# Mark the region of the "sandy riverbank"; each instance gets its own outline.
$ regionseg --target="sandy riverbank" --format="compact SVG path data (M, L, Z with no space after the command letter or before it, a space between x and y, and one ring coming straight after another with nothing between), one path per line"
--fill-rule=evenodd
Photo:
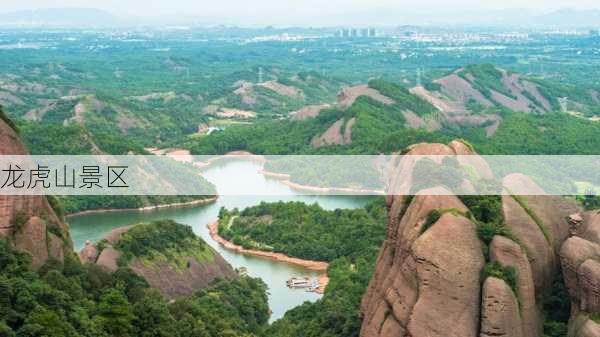
M209 167L215 163L224 160L242 157L249 160L260 162L264 162L265 160L264 156L260 155L256 155L246 151L232 151L222 155L216 155L211 157L210 155L192 155L189 150L176 148L165 149L153 148L145 148L145 150L155 155L162 156L166 156L180 162L191 164L201 169ZM195 161L199 158L208 158L203 161Z
M325 273L318 277L320 287L315 291L320 294L323 294L326 287L329 281L327 274L328 264L327 262L307 260L286 256L285 254L261 251L260 250L246 249L225 239L218 234L218 221L214 221L208 225L211 238L225 248L236 252L270 259L303 267L310 270Z
M67 214L66 216L69 217L85 215L94 214L106 213L121 212L134 211L141 212L145 212L165 208L180 208L208 204L216 201L218 197L212 197L210 198L194 200L187 202L165 204L148 206L140 208L109 209L99 209L89 210Z

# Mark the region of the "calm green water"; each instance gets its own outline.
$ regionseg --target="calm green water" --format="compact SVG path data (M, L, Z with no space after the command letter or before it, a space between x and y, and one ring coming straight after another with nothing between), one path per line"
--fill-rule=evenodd
M69 218L70 230L77 251L84 246L85 240L98 241L114 228L142 222L168 218L192 226L196 234L200 236L215 249L235 268L246 267L250 276L262 278L269 288L269 304L272 311L271 321L281 318L286 311L307 301L316 301L320 295L299 289L290 289L285 286L285 281L294 276L317 276L314 272L295 266L266 259L240 254L223 249L220 245L213 241L206 226L217 218L220 207L243 209L261 202L282 201L302 201L308 203L318 203L326 209L345 208L356 208L365 205L373 197L347 196L306 196L298 195L291 189L276 180L264 178L258 171L262 168L259 163L238 160L225 162L207 169L203 174L207 179L215 184L220 195L225 194L234 187L239 191L255 193L259 195L251 195L227 196L221 196L215 203L187 208L157 210L148 212L125 212L84 215ZM263 193L269 196L258 196Z

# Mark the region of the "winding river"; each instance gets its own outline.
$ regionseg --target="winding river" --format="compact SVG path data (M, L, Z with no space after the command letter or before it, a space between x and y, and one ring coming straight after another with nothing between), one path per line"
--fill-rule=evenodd
M284 282L293 276L317 276L316 272L282 262L241 254L224 249L210 237L207 224L216 219L221 207L242 209L262 202L285 201L300 201L308 203L318 203L325 209L348 208L356 208L364 205L372 198L356 196L313 196L299 195L287 186L276 180L265 178L259 171L263 165L249 160L229 160L222 162L218 162L204 171L204 177L216 185L220 198L214 203L185 208L158 209L144 212L134 211L88 214L69 218L70 229L75 248L78 252L84 245L86 240L97 242L113 228L144 222L168 218L192 226L193 230L215 249L235 268L245 267L250 276L262 278L269 288L269 305L272 312L270 321L281 318L286 311L307 301L316 301L321 295L298 289L288 289ZM233 188L259 194L264 193L269 196L251 195L229 196Z

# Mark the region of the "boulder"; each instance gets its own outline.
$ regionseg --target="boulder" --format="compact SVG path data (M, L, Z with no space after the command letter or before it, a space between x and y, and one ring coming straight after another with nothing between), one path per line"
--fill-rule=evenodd
M596 244L578 237L571 237L562 246L560 256L565 283L570 295L574 306L578 308L581 297L579 278L578 272L581 265L586 261L590 259L596 260L600 260L600 246Z
M529 262L525 253L519 245L513 241L505 237L499 236L495 236L490 245L490 261L497 261L504 266L512 266L517 272L517 291L520 302L520 321L522 325L521 331L527 331L533 336L539 335L541 325L540 314L536 305L536 296L532 270Z
M78 254L79 259L83 263L95 263L99 255L98 250L96 247L91 241L87 240L84 247Z
M591 242L595 243L600 244L600 211L596 210L585 212L583 218L584 218L583 225L578 231L577 235Z
M464 217L446 213L428 230L415 241L412 250L415 257L418 288L417 300L413 308L407 327L409 336L434 337L432 336L459 337L478 336L479 327L480 299L480 281L479 274L485 263L481 243L476 234L474 224Z
M499 336L508 337L525 337L519 309L519 304L512 289L507 285L505 281L494 277L488 277L484 282L482 300L482 308L480 337L495 337ZM527 336L535 336L538 334L528 333Z

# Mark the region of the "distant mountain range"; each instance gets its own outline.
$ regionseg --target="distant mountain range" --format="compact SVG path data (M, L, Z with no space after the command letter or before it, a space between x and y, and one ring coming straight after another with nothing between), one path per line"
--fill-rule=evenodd
M539 16L535 18L535 23L542 25L566 25L579 27L580 26L589 26L600 27L600 10L585 10L563 9Z
M47 8L45 9L27 10L4 13L0 13L0 26L9 27L108 27L112 27L122 25L126 23L110 13L99 9L87 8Z
M412 12L395 8L376 8L366 11L341 13L337 15L331 15L306 18L284 16L266 18L254 17L198 17L191 15L167 15L159 17L137 17L117 16L103 10L90 8L50 8L42 9L0 13L0 27L117 27L147 25L152 26L182 25L195 26L222 24L234 24L240 26L275 25L288 26L297 25L327 26L348 25L369 25L388 26L407 25L430 26L448 25L465 26L554 28L583 27L593 28L600 27L600 9L596 10L563 9L543 14L529 9L511 9L491 11L431 12L424 13Z

